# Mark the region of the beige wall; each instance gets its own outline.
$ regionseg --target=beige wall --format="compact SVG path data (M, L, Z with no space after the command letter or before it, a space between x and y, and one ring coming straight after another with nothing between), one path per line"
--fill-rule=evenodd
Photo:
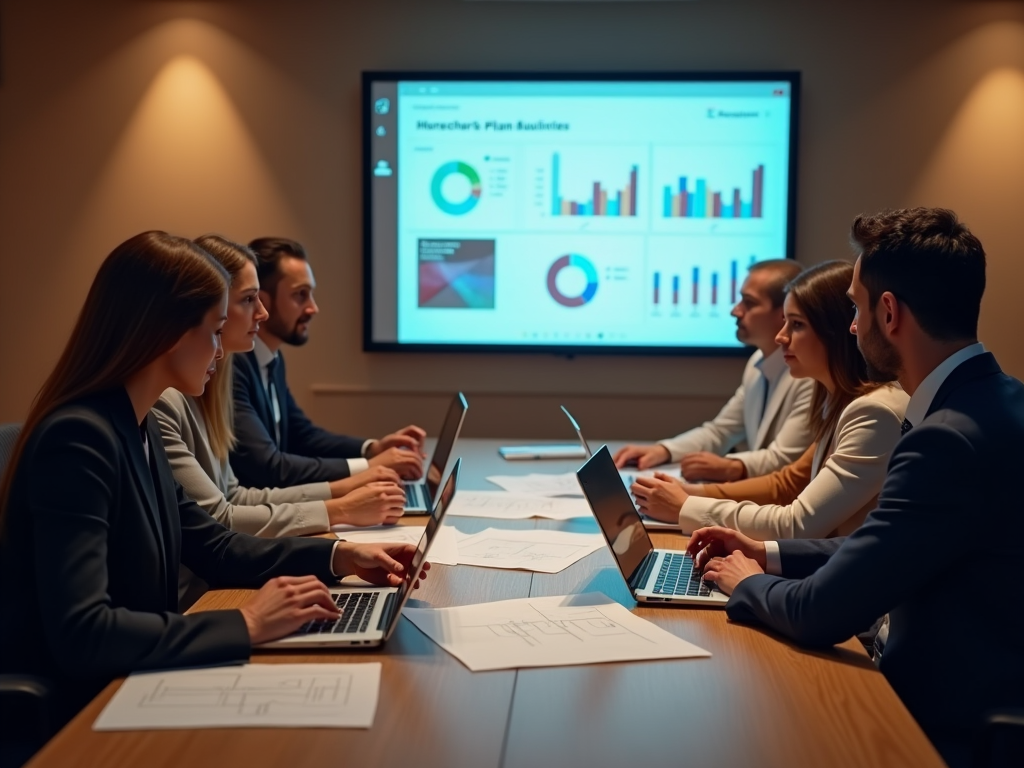
M800 69L804 73L797 246L802 263L848 256L847 229L854 214L887 206L946 205L962 213L989 251L989 287L983 311L981 335L1009 372L1024 377L1024 348L1017 311L1024 268L1020 231L1024 193L1024 2L696 0L692 2L467 2L459 0L232 2L225 3L1 0L0 22L0 421L19 420L58 353L100 259L118 242L142 229L159 228L191 236L214 230L241 240L265 234L292 235L308 245L317 272L321 309L309 345L288 355L291 383L300 402L324 425L370 435L413 420L435 429L448 393L462 387L474 405L468 435L569 436L553 408L561 401L573 406L591 434L653 438L713 413L736 383L742 361L663 358L363 354L361 350L361 244L359 72L371 68L500 69Z

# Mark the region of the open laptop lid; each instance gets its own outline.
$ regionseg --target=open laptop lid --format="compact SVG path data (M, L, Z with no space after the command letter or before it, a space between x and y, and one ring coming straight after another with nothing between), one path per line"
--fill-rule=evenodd
M440 486L444 471L461 430L466 412L468 408L468 403L463 393L459 392L452 399L427 471L425 481L430 497L431 504L436 502L438 490Z
M440 494L435 500L433 509L427 522L411 564L411 572L414 576L419 574L420 569L428 554L430 547L440 528L456 490L462 459L458 458ZM393 612L389 619L384 635L385 641L390 637L397 625L403 609L413 591L412 583L405 581L398 589L397 598Z
M633 587L633 578L654 548L630 495L623 483L606 444L576 472L578 481L623 575L629 585Z
M563 404L560 408L567 417L576 432L577 436L588 460L594 455L588 443L582 434L580 427L575 419Z

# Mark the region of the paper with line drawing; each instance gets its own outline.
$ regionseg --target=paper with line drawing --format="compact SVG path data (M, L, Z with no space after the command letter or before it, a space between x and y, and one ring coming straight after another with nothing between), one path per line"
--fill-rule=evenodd
M588 504L581 498L565 498L498 491L470 491L460 490L453 500L448 511L449 515L493 518L509 520L514 519L526 519L535 517L562 520L593 516Z
M94 723L93 731L249 727L335 727L368 728L372 726L378 701L381 671L381 663L359 664L257 664L134 674L128 677Z
M626 608L600 593L587 593L581 595L520 599L440 609L405 609L404 615L429 637L472 671L533 667L558 666L637 660L710 657L710 653L630 613Z
M459 564L494 568L527 570L545 573L557 573L606 545L600 533L576 533L538 529L516 531L490 528L457 542Z

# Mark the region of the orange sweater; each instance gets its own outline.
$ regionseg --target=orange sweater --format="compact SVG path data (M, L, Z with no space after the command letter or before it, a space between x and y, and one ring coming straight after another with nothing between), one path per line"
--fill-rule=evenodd
M767 475L732 482L700 485L701 496L740 501L751 501L757 504L773 504L786 505L792 503L810 482L813 459L817 443L812 443L797 461Z

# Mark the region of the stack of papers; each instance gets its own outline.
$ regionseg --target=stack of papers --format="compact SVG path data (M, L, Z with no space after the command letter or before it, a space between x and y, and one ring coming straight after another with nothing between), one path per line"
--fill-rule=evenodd
M370 728L373 724L380 689L381 663L360 664L250 664L215 668L141 673L130 675L94 722L93 731L251 727L255 728L290 727Z
M549 474L533 473L525 475L498 475L487 477L487 480L512 493L546 497L555 496L581 496L583 495L574 472L559 474Z
M626 608L600 593L588 593L583 595L520 599L440 609L405 609L404 616L435 642L473 671L534 667L561 666L637 660L710 657L710 653L630 613Z

